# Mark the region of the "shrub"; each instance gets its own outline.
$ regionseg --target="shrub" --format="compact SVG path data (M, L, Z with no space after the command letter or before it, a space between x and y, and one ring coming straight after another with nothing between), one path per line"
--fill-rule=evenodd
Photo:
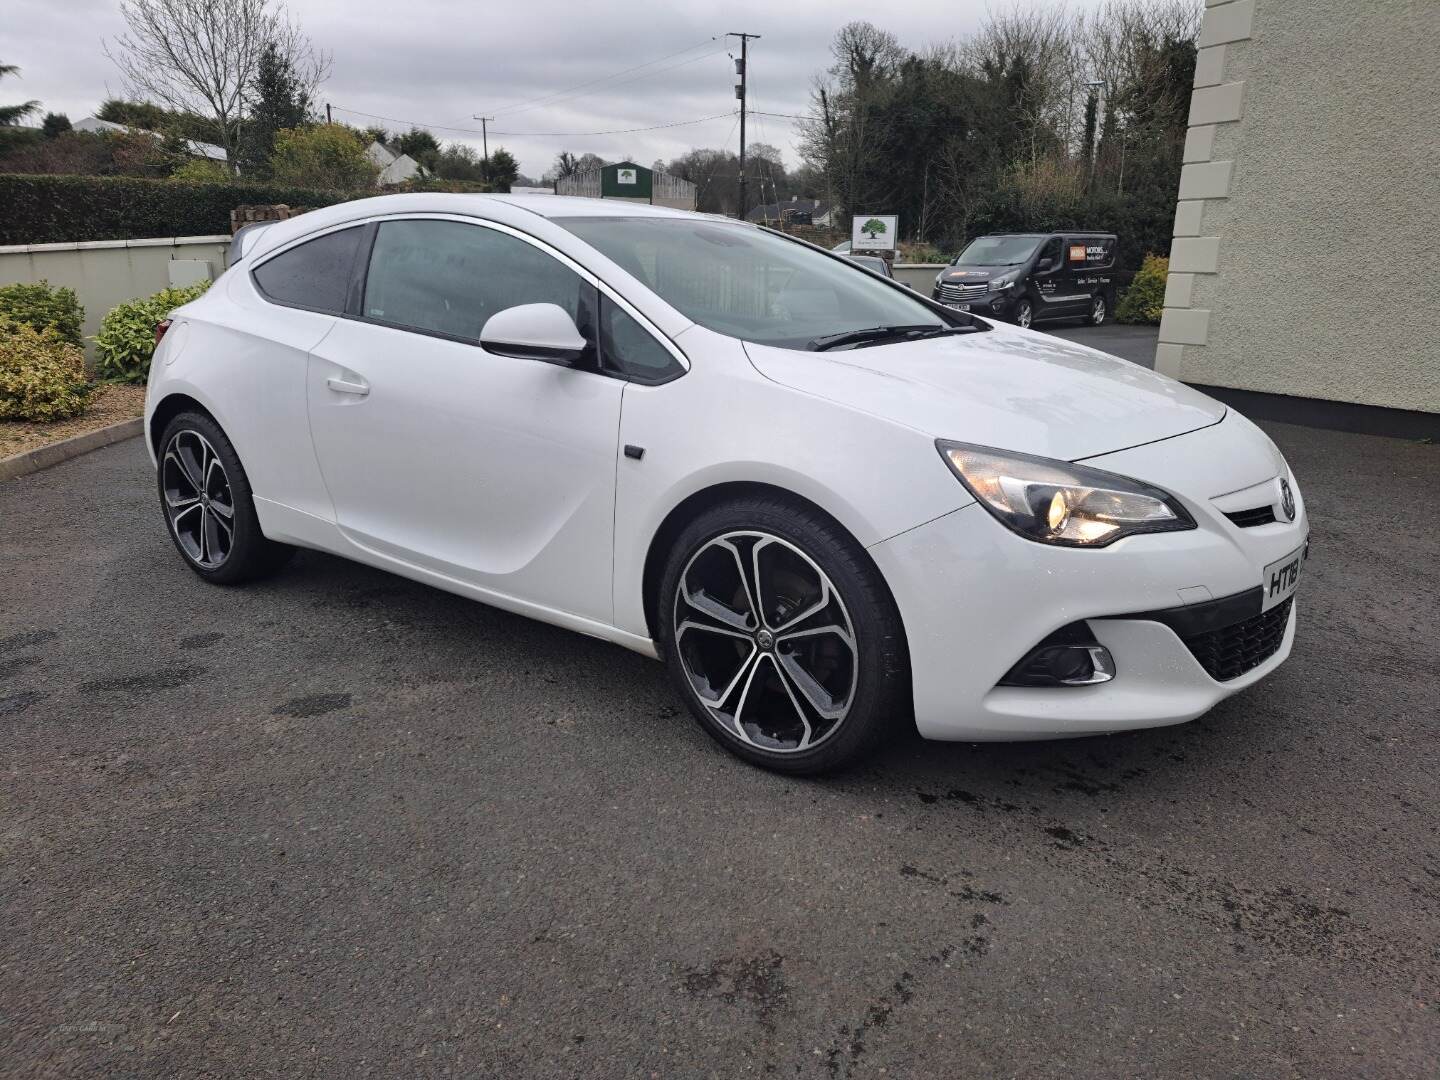
M169 178L172 182L197 183L226 183L230 178L230 174L226 167L218 161L202 158L190 158L178 166L171 174Z
M373 186L380 171L367 156L365 143L351 130L339 124L325 124L311 127L283 129L276 133L274 148L269 163L270 175L276 182L323 188L354 189Z
M0 287L0 320L27 324L39 332L51 327L61 339L78 346L82 344L81 328L84 316L84 312L73 289L66 287L52 288L44 279L34 284L19 283Z
M322 207L358 196L342 192L242 183L185 183L166 180L69 175L25 175L0 175L0 244L18 244L230 234L230 210L244 204Z
M132 300L119 305L105 315L95 339L97 347L97 371L101 376L115 381L141 383L146 381L155 344L154 337L156 324L166 318L172 310L195 299L205 292L210 283L203 282L184 288L167 288L149 297Z
M1118 303L1116 310L1116 321L1123 323L1159 325L1162 313L1168 272L1168 258L1152 255L1145 256L1141 269L1137 272L1132 283Z
M87 387L83 352L78 346L64 340L52 329L39 330L26 323L0 320L0 419L54 421L77 415L85 410Z

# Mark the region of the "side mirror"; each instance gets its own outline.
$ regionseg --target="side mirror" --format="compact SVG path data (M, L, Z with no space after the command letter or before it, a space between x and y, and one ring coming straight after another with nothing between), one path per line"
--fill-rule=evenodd
M1049 272L1055 269L1055 260L1048 258L1043 258L1036 263L1035 272L1038 273Z
M586 339L579 332L573 319L559 306L549 302L515 306L496 313L482 327L479 343L490 352L505 356L564 364L574 364L582 358L588 346Z

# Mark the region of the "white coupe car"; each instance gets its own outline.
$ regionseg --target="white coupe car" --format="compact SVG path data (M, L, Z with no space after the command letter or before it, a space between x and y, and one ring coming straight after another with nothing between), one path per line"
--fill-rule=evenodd
M743 759L785 772L820 772L852 762L909 721L934 740L1001 740L1078 735L1184 722L1273 671L1290 653L1297 618L1293 598L1307 551L1307 517L1294 478L1272 441L1245 418L1177 382L1081 346L947 309L828 252L743 223L634 204L564 197L407 194L344 203L263 228L211 290L160 325L144 416L168 530L186 563L209 582L230 584L276 568L297 546L324 550L664 659L676 688L705 730Z

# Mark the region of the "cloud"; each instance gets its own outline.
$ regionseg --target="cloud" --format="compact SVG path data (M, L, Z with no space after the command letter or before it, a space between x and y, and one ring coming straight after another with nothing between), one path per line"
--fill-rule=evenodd
M337 119L368 126L370 114L429 125L440 138L480 145L476 115L494 116L492 146L503 145L518 157L524 172L538 176L562 149L644 162L675 157L695 147L737 146L734 115L695 124L625 135L570 134L639 128L735 112L734 76L727 31L742 30L763 35L750 46L750 107L776 113L806 113L812 78L830 65L829 44L836 29L852 19L871 19L915 49L966 34L983 18L984 6L927 0L884 8L858 2L775 4L740 2L721 7L698 0L674 0L662 5L599 5L567 0L469 4L445 0L292 0L288 7L317 45L334 53L333 73L319 95L335 107ZM7 0L5 62L21 65L24 78L0 83L0 100L40 98L47 110L67 112L73 120L92 113L105 96L120 89L120 77L103 53L102 40L124 31L116 0ZM790 166L796 165L794 121L757 115L747 126L747 138L780 146ZM374 121L396 129L405 123Z

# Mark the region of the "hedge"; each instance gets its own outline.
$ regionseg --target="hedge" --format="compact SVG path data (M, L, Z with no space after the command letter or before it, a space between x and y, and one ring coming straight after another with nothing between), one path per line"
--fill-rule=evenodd
M0 176L0 245L6 245L230 234L230 210L245 204L287 204L292 206L319 207L364 196L360 194L241 183L186 183L140 178L10 174Z

